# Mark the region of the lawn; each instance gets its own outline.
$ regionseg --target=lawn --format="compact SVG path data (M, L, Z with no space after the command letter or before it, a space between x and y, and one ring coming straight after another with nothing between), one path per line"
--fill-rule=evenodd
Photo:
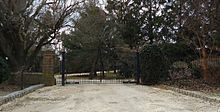
M118 74L112 73L105 73L104 78L101 73L98 73L96 77L95 77L91 79L102 79L100 78L105 79L127 79L123 76ZM78 75L80 76L67 76L67 79L90 79L89 75L80 75L82 76Z

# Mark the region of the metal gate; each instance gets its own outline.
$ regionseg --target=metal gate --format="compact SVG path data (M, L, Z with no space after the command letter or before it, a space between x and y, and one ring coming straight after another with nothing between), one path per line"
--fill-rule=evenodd
M136 83L135 78L134 76L130 77L126 77L126 76L121 74L117 71L118 72L110 71L105 71L104 74L104 76L102 72L98 71L96 75L96 76L91 77L90 73L80 73L64 74L63 77L60 75L55 75L57 85L58 84L63 84L61 85L70 84L127 84Z
M91 79L90 73L77 73L69 74L65 74L64 83L67 84L120 84L131 83L135 83L135 81L133 77L126 77L122 75L118 74L120 73L116 73L113 71L105 71L104 73L104 77L102 73L103 72L98 71L96 76L93 76ZM57 83L60 84L62 83L62 76L57 76Z
M100 69L94 72L74 72L71 70L68 69L73 67L67 64L69 63L66 63L72 60L66 60L66 55L63 51L62 54L62 60L60 63L61 67L60 65L61 70L60 75L56 75L55 77L56 79L56 83L59 84L65 85L66 84L121 84L136 83L137 75L136 76L137 72L135 71L137 70L138 72L137 65L139 63L134 64L131 68L126 62L121 68L114 64L115 67L111 67L116 69L112 70L100 70ZM130 59L129 60L135 63L136 62L137 62L138 57L137 59L134 53L134 57L133 57ZM135 68L137 69L136 70L131 69L133 68Z

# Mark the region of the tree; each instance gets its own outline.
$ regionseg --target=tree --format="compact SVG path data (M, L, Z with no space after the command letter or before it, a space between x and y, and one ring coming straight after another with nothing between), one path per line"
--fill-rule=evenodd
M107 0L108 4L107 7L106 7L112 17L112 21L113 21L117 29L120 33L121 38L133 49L138 47L142 39L143 41L143 36L140 28L143 24L144 19L140 13L139 12L142 6L141 7L141 3L139 0L137 1L133 1L131 4L130 1L109 0Z
M66 1L58 0L42 0L38 1L32 0L0 0L0 50L5 57L8 57L10 66L13 72L22 71L27 70L31 65L43 46L50 44L55 40L56 40L60 30L68 25L67 19L76 11L76 9L81 2L76 0L76 2L72 1L69 5L66 5Z
M114 35L114 29L110 29L113 27L110 27L111 25L108 20L107 13L106 15L105 11L98 7L96 3L92 2L87 2L89 3L84 4L84 8L82 10L79 15L80 16L78 20L74 21L75 25L74 29L70 34L69 38L65 38L64 42L65 46L68 50L69 53L76 51L77 49L81 51L81 53L86 51L92 61L91 73L91 77L94 77L96 74L96 72L98 64L100 64L100 67L103 72L103 77L105 68L104 65L110 57L114 51L114 39L116 39L111 36Z
M171 14L167 12L172 9L170 8L168 4L172 1L160 0L107 0L108 4L106 8L112 16L113 17L113 21L117 27L117 30L121 33L120 37L125 41L125 43L129 45L131 49L133 49L136 53L136 69L137 67L136 73L137 81L139 81L140 71L139 53L146 45L159 44L166 42L171 42L175 36L173 34L175 33L174 28L175 28L175 24L171 24L174 20L170 18Z
M220 1L218 0L197 0L191 1L187 0L182 6L182 10L181 15L178 17L183 19L181 21L182 26L181 37L189 44L193 45L195 49L199 50L200 58L201 59L200 63L203 70L203 74L204 80L210 83L214 80L212 75L208 72L209 67L208 64L208 55L207 49L212 49L217 46L218 41L217 43L216 41L219 35L219 29L220 5Z
M126 43L129 44L131 48L139 49L139 47L143 48L142 47L147 44L159 44L161 43L175 41L176 35L175 36L176 30L176 18L173 18L174 15L172 5L174 5L174 1L158 0L144 0L146 1L140 0L107 0L108 4L106 8L113 17L115 19L113 20L118 29L121 33L121 36Z
M0 55L0 84L5 81L8 80L8 79L10 75L9 71L10 71L7 63L5 59L3 59Z

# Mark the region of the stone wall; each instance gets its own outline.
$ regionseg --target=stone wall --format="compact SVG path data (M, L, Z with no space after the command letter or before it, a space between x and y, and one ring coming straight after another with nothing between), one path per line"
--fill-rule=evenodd
M41 64L42 69L42 73L36 73L24 72L23 75L24 86L34 85L39 84L45 84L46 86L50 86L55 85L55 81L56 83L54 76L55 60L55 55L54 51L48 50L44 51L42 51L43 59L41 60L42 62L42 66ZM12 73L12 77L11 77L9 82L13 84L17 84L20 85L21 83L21 74L19 73Z
M24 85L27 86L31 85L42 84L43 82L43 73L31 73L25 72L24 75L24 80L23 78L24 82ZM11 83L14 82L19 85L21 84L21 78L20 74L16 73L12 73L13 75L13 77L10 81Z
M39 84L41 85L37 85L31 86L23 90L18 91L14 92L2 97L1 99L0 97L0 106L7 103L8 102L15 100L17 98L21 97L34 91L38 89L43 87L45 85L43 84Z

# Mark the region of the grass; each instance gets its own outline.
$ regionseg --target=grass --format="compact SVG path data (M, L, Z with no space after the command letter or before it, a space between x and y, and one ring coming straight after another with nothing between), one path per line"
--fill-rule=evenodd
M0 91L0 96L3 96L9 94L11 92Z
M127 79L125 77L118 74L112 73L105 73L104 78L103 78L102 74L98 73L100 74L96 74L98 75L92 79L102 79L100 78L105 79ZM68 76L67 79L90 79L89 75L85 75L83 76Z
M83 76L68 76L65 78L70 79L89 79L89 76L85 76L87 75Z

